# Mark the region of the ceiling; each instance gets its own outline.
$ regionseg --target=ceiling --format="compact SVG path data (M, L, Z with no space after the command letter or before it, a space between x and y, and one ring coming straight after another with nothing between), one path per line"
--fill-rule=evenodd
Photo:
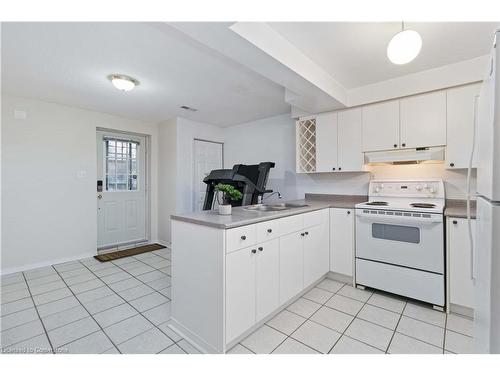
M405 23L405 27L418 31L422 35L423 43L421 52L415 60L405 65L393 65L386 56L387 45L394 34L401 30L401 22L373 22L369 23L341 22L285 22L283 23L269 23L270 26L321 67L347 89L350 89L465 60L488 54L491 47L494 30L500 26L500 22L493 23L479 22L453 22L425 23L411 22Z
M2 92L20 96L39 99L131 118L158 122L177 116L221 126L226 126L289 112L291 107L284 101L284 88L247 68L209 49L166 24L136 23L2 23ZM117 91L105 77L112 73L127 74L139 80L140 86L128 93ZM197 113L180 109L182 105L197 108Z

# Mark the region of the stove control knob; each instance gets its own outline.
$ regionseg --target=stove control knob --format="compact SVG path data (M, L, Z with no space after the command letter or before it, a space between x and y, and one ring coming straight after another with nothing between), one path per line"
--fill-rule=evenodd
M429 188L430 188L428 184L425 184L424 187L427 191Z
M374 190L376 192L374 193L379 193L380 191L380 186L376 186Z
M421 191L423 189L422 185L418 184L417 186L416 184L416 189L417 191Z
M432 193L433 194L437 193L437 191L436 187L432 186L431 186L429 190L431 194Z

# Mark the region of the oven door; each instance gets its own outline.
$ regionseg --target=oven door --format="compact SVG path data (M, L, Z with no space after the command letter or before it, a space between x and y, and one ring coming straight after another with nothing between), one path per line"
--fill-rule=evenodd
M427 214L423 217L415 217L413 213L403 214L385 211L382 215L381 211L356 209L356 258L370 260L444 274L444 255L443 222L442 214Z

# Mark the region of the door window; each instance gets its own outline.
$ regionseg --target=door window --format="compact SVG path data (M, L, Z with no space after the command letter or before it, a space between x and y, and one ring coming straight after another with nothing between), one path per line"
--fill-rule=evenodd
M372 234L373 238L403 242L412 243L416 244L420 243L420 228L407 226L385 224L377 223L372 223Z
M112 192L121 191L136 191L139 189L138 182L138 151L139 143L134 141L113 139L104 139L105 159L105 169L106 191Z

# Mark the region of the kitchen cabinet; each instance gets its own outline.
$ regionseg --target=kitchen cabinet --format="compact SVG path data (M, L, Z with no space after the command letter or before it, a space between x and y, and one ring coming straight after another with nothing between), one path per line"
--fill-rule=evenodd
M400 125L399 100L393 100L362 107L362 151L366 152L388 150L400 148L400 142L399 131Z
M354 242L355 234L354 230L355 220L354 209L330 208L330 271L347 276L352 277L353 275L354 253Z
M303 265L303 250L302 231L298 232L290 233L280 238L279 277L280 299L280 304L284 303L297 294L304 288Z
M413 96L406 98L400 100L400 144L401 148L412 148L438 146L446 145L446 91L439 91L431 93Z
M328 227L326 223L317 225L305 229L303 239L303 269L304 286L308 286L318 280L329 271L329 244Z
M338 162L338 171L355 171L362 171L364 163L362 149L362 112L361 108L347 110L338 112L338 132L337 136Z
M316 172L329 172L337 170L338 166L338 149L337 145L338 129L338 123L337 125L338 116L336 112L331 112L329 113L321 114L316 117L316 135L315 139L316 145Z
M256 263L255 269L256 279L256 321L262 319L279 307L279 239L265 242L257 246Z
M470 156L472 149L472 143L474 124L476 113L480 88L480 84L474 84L447 90L447 137L446 158L445 167L451 169L468 168ZM472 167L477 167L477 163L474 158ZM477 155L477 147L474 154Z
M470 245L468 224L467 219L447 217L447 248L449 260L449 268L448 272L449 282L449 300L451 304L472 309L474 305L472 272L471 266L472 257ZM476 222L472 219L472 226L473 242L475 239L475 230Z

